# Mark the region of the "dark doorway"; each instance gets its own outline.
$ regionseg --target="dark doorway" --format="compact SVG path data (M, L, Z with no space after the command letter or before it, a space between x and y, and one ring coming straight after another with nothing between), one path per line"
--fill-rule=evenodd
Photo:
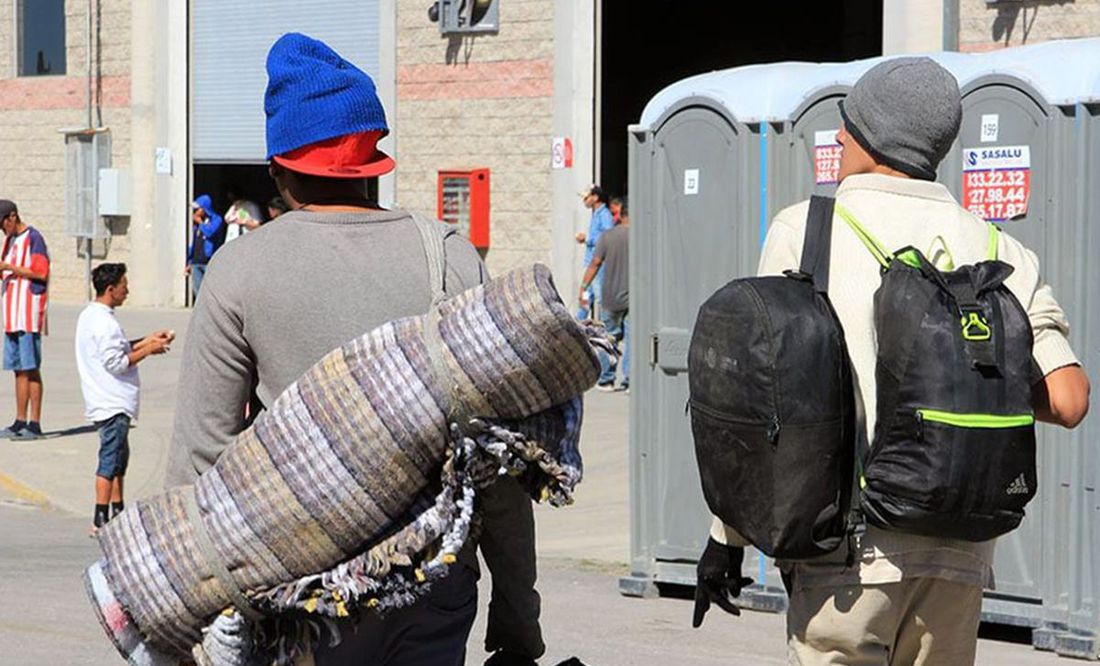
M834 3L743 3L658 0L631 3L626 0L603 0L601 46L601 107L598 112L601 133L599 182L612 194L624 193L627 181L627 126L638 121L647 102L665 86L691 75L749 64L794 60L809 61L844 61L881 55L882 33L882 0L844 0Z
M193 195L209 194L212 198L216 210L223 213L231 204L228 195L231 191L258 204L266 216L266 203L278 194L275 183L270 176L267 164L221 164L195 163L193 174ZM378 178L368 179L368 196L373 200L377 201Z
M193 178L193 191L195 196L206 194L211 196L215 209L223 215L232 203L227 197L230 191L257 203L266 215L266 203L278 194L274 181L269 177L267 164L195 164Z

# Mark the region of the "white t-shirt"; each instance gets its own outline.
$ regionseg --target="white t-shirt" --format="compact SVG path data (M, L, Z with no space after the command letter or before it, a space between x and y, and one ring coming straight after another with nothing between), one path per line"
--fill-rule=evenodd
M263 219L258 205L251 201L245 200L240 200L233 203L227 211L224 218L227 225L225 242L231 241L248 232L248 228L242 225L247 220L254 220L261 223Z
M138 417L140 384L137 366L130 364L128 356L132 349L116 316L113 309L101 303L93 301L81 312L77 322L75 338L75 353L86 408L85 413L87 419L94 422L101 421L123 412L133 418Z

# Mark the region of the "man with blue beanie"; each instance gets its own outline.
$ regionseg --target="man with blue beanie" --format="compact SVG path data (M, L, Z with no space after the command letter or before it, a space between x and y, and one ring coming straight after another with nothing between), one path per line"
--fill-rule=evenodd
M289 385L330 350L390 320L426 313L432 301L428 261L440 256L445 294L453 296L488 279L476 249L447 225L381 207L368 197L368 180L393 171L396 162L376 146L389 130L372 78L320 41L292 32L274 43L267 58L269 81L265 97L269 171L290 210L279 217L279 223L264 226L223 247L209 267L185 343L167 485L189 484L213 463L245 425L243 417L252 389L263 404L270 404ZM355 627L342 627L339 645L319 648L313 656L316 665L459 666L465 662L465 647L477 608L477 563L474 543L468 543L448 576L434 585L426 599L381 618L368 611ZM483 497L481 549L494 576L487 641L493 665L532 664L544 651L538 624L539 598L535 588L534 524L531 501L512 479L494 484Z

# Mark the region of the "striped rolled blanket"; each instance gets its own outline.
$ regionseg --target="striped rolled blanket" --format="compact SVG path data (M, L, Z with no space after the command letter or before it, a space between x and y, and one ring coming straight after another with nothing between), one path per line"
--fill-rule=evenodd
M582 411L580 395L597 381L600 366L594 349L610 345L600 330L576 322L560 300L546 266L516 270L433 307L429 314L392 321L330 352L280 395L196 482L132 505L98 533L103 557L87 570L86 585L102 625L121 653L133 664L177 664L186 659L210 665L288 663L317 641L321 622L335 631L333 620L371 609L381 612L411 604L453 563L472 526L475 493L503 473L518 475L535 498L566 505L582 473L578 444Z

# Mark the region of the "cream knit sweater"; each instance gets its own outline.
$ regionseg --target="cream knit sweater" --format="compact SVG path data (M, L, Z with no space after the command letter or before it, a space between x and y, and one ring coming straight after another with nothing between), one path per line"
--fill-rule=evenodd
M875 174L864 174L847 177L837 190L837 199L889 252L911 245L930 255L945 242L957 266L985 260L989 235L986 223L959 206L943 184ZM936 577L965 583L992 586L992 560L995 540L978 543L889 532L870 527L863 539L858 567L844 568L845 548L817 560L780 564L793 571L796 587L888 583L911 577ZM867 440L873 434L876 411L875 369L877 344L873 322L873 294L880 284L879 265L839 215L833 222L829 288L829 295L844 329L857 385L857 411ZM1037 256L1007 234L1000 234L999 258L1016 269L1005 283L1028 312L1034 333L1034 356L1043 374L1078 361L1067 342L1068 322L1049 285L1041 280ZM805 201L779 212L769 230L758 267L760 275L776 275L799 266L808 206ZM723 543L745 543L738 534L715 519L711 535Z

